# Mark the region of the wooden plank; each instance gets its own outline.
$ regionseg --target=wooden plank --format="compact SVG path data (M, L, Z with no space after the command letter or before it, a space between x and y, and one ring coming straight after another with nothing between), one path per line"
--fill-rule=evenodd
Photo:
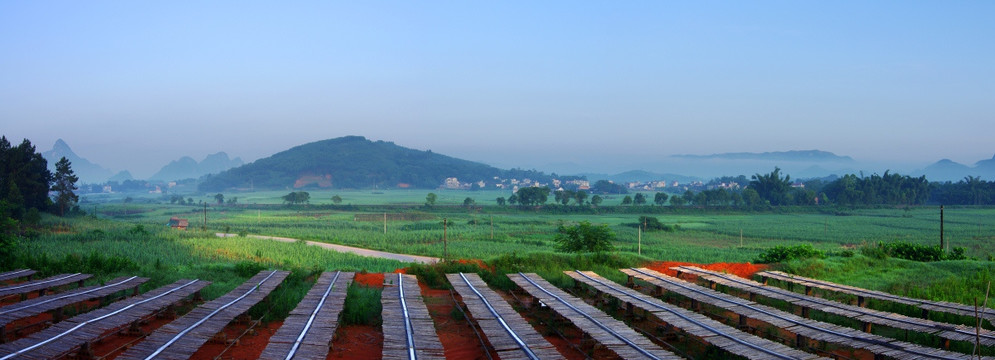
M384 339L382 353L382 359L445 359L444 349L439 339L432 319L424 302L415 276L403 274L384 274L384 289L382 293L382 311ZM412 349L409 348L409 333ZM405 319L405 308L407 312L407 323Z
M29 269L20 269L11 271L8 272L0 273L0 281L4 281L13 280L25 277L30 277L37 273L37 271Z
M935 311L971 317L975 316L975 306L943 301L934 301L905 297L882 292L815 279L798 276L778 271L765 271L757 274L760 276L781 281L842 293L915 306L928 311ZM983 317L991 322L995 320L995 309L985 308Z
M265 298L273 290L289 275L290 271L262 271L230 292L194 309L184 316L159 328L144 340L128 350L116 359L122 360L135 359L187 359L216 334L224 329L231 320L247 311L254 305Z
M490 289L482 279L476 274L464 274L447 274L447 278L468 308L471 318L475 320L490 344L502 359L513 358L526 358L534 356L543 359L563 359L562 355L523 318L499 295Z
M351 272L323 272L312 288L284 321L283 325L270 337L268 345L260 355L260 359L286 359L293 352L292 358L303 359L325 358L330 348L330 344L337 328L339 318L345 302L348 287L352 283L355 273Z
M731 353L753 359L820 359L821 357L743 332L707 317L670 304L607 280L592 272L586 271L564 271L567 275L582 283L587 285L602 293L610 295L652 314L662 321L683 331Z
M35 291L39 291L43 295L46 290L70 284L77 283L80 287L84 281L93 276L89 274L73 273L75 274L60 274L48 278L31 281L3 287L0 287L0 297L4 297L12 295L25 294Z
M0 359L17 358L26 358L49 359L64 356L78 348L81 344L94 341L105 333L116 330L155 313L199 291L211 282L196 280L180 280L172 284L153 290L141 295L113 303L106 307L73 317L29 336L7 344L0 345Z
M707 288L698 286L652 270L641 268L639 269L622 269L623 273L634 276L650 283L686 297L710 304L737 314L762 321L806 338L838 344L852 348L865 350L877 354L906 359L913 358L931 358L955 359L966 355L958 353L934 349L873 334L854 329L812 320Z
M12 305L0 308L0 327L15 321L59 309L74 304L111 295L119 291L130 289L136 289L141 284L146 282L149 278L133 277L120 277L110 281L103 286L98 285L74 289L66 292L29 299Z
M682 272L697 275L703 279L758 295L787 302L797 306L805 307L858 320L870 324L886 326L894 328L931 334L946 339L958 341L974 342L979 339L983 346L995 346L995 332L989 330L938 322L926 319L916 318L837 302L827 299L802 294L772 286L768 286L751 280L728 274L720 273L694 267L684 266L673 268Z
M579 329L586 333L603 346L625 359L682 359L677 355L661 348L649 339L633 330L624 323L613 318L609 315L577 298L557 288L534 273L526 274L508 274L510 279L531 295L575 325Z

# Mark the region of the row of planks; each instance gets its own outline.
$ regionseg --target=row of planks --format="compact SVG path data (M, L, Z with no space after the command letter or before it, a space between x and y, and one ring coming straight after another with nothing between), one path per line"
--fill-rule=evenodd
M907 359L968 359L969 355L916 345L846 327L813 320L708 288L704 287L648 269L622 269L623 273L645 281L657 287L691 300L692 304L705 303L738 315L740 324L745 325L747 318L761 321L789 332L796 334L795 347L809 349L807 338L840 345L850 348L865 350L871 353L892 358ZM699 276L706 277L705 273L695 272ZM693 270L686 268L681 268L685 273ZM801 312L807 315L807 311Z

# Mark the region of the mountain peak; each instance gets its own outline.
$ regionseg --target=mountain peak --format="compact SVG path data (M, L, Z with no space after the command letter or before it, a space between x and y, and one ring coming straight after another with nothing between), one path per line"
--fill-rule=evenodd
M62 139L60 137L55 143L52 150L57 153L65 155L68 154L72 153L72 151L68 144Z

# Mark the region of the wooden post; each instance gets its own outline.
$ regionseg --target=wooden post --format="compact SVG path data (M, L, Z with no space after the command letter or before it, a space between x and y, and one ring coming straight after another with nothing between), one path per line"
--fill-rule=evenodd
M637 228L637 232L638 236L637 241L637 254L640 255L641 255L641 236L642 228Z
M812 295L812 287L810 286L805 286L805 295L810 296Z
M206 231L207 217L207 202L204 202L203 219L203 224L202 231Z
M627 275L627 277L626 286L630 288L634 288L634 276L632 275Z
M443 236L444 248L444 254L443 259L447 259L448 257L447 236L447 218L444 218L444 232Z
M740 247L743 247L744 245L743 234L743 230L741 227L740 232Z
M858 308L859 307L866 307L865 300L866 299L862 296L858 296L857 301Z
M804 307L801 307L801 316L804 318L809 318L809 309L810 308L802 306Z
M490 225L491 235L490 237L493 241L494 237L494 232L493 219L493 215L491 215L490 218Z
M872 329L872 323L868 322L862 322L862 331L864 331L866 333L871 333Z
M387 214L385 211L383 218L384 222L383 223L383 231L386 236L387 230Z

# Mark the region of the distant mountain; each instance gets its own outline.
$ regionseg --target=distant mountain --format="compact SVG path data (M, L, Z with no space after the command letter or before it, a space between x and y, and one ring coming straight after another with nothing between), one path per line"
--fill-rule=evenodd
M995 179L995 156L991 159L983 160L979 161L975 164L975 168L980 176L988 178L990 180Z
M726 153L706 155L697 155L685 154L673 155L673 157L691 159L709 159L732 160L751 160L774 161L818 162L853 162L852 158L848 156L839 156L831 152L816 150L794 150L792 151L771 152L757 153L742 152L736 153Z
M427 151L416 150L399 146L391 142L369 140L360 136L348 136L301 145L242 166L230 169L204 179L198 187L203 191L220 191L233 188L276 189L309 188L436 188L445 183L447 178L456 178L462 183L482 181L491 183L495 177L529 178L533 180L541 180L548 175L534 171L514 170L503 170L484 164L455 158Z
M126 170L124 170L119 172L107 180L109 181L118 182L118 183L129 180L134 180L134 179L130 172Z
M64 140L58 139L51 150L43 152L42 155L47 161L49 170L54 172L56 163L63 157L67 158L71 164L71 168L75 174L79 177L81 183L101 183L107 181L113 174L111 170L102 167L90 161L75 154Z
M228 155L223 152L209 155L199 163L191 157L185 156L177 160L172 161L149 178L151 180L179 180L193 178L199 178L204 175L216 173L239 166L243 165L243 161L239 158L230 159Z
M657 173L641 170L632 170L616 174L607 174L589 173L579 174L579 176L585 176L591 183L601 180L609 180L618 183L638 182L661 181L666 181L671 182L676 181L680 183L688 183L696 181L701 181L702 179L697 177L666 173Z
M966 176L973 171L971 167L958 163L948 159L943 159L928 166L923 170L916 172L919 175L925 175L929 181L956 181Z

